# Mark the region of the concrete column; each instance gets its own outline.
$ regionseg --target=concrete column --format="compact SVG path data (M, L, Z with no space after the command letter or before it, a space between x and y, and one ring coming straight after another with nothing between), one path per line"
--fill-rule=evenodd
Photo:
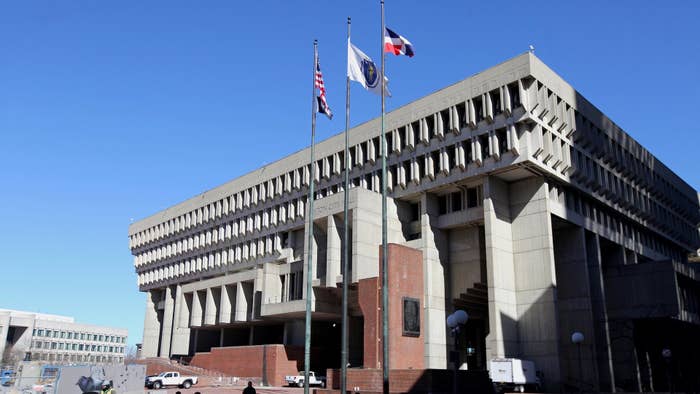
M192 327L201 327L203 320L203 305L202 295L201 291L194 290L192 294L193 295L192 300L191 318L190 325Z
M343 221L334 215L329 215L327 218L327 235L326 258L326 276L325 287L337 287L338 276L341 275L341 263L342 237Z
M182 290L182 286L178 285L175 288L174 324L170 354L185 355L189 352L190 331L189 327L190 321L191 299L189 303Z
M217 303L216 298L212 289L213 288L206 288L206 298L204 316L204 325L215 325L218 313L218 309L216 303Z
M161 340L160 352L159 357L164 358L169 358L170 354L170 350L173 327L174 315L174 306L175 302L171 286L166 286L164 293L164 308L161 335L160 342Z
M304 246L303 269L304 274L303 299L307 297L306 291L307 275L311 275L312 282L317 279L317 270L319 255L319 249L317 239L317 235L319 235L319 230L315 222L310 229L307 221L304 234ZM308 272L308 254L311 250L311 272ZM313 231L313 235L309 241L309 231ZM312 300L312 309L313 307L313 298Z
M606 294L604 285L601 256L599 239L597 234L585 232L588 271L594 330L594 343L596 351L597 364L599 383L599 390L605 392L615 392L615 384L612 361L610 337L606 307Z
M637 353L637 349L634 340L634 322L630 319L615 319L609 322L611 342L611 348L614 374L614 378L617 386L622 388L627 392L641 392L641 381Z
M556 265L557 297L559 319L560 345L560 364L564 380L576 386L583 381L587 390L598 391L598 372L596 355L594 322L589 281L590 276L588 271L585 230L577 226L568 226L554 230L554 248ZM583 345L576 345L571 342L571 334L575 332L582 332L585 338ZM581 369L578 364L578 346L581 351Z
M558 320L557 305L557 288L551 219L551 215L549 211L548 188L543 178L529 178L509 185L510 209L512 217L513 261L518 314L517 319L520 353L524 359L531 359L546 376L545 383L547 390L558 390L561 379L560 367L559 342Z
M156 308L159 301L159 296L160 290L151 290L146 293L146 302L142 348L141 354L145 358L158 356L158 351L160 328L160 324Z
M235 315L234 320L238 322L243 322L248 320L247 317L248 302L244 288L242 282L238 282L236 285Z
M351 216L353 229L362 229L362 231L352 231L352 239L353 247L352 252L352 282L356 282L362 279L379 276L378 265L379 258L377 246L381 244L382 235L381 232L381 212L378 217L375 212L368 211L364 209L353 209ZM381 211L381 205L378 209Z
M223 324L231 323L232 313L232 307L236 305L231 302L234 301L235 303L235 289L228 285L221 285L221 296L219 312L219 322Z
M259 289L265 297L261 302L266 303L275 303L282 302L282 282L281 282L279 269L280 265L275 263L265 263L262 270L259 270L259 274L260 278L259 283L261 285Z
M423 260L423 266L425 290L424 320L425 324L425 345L424 362L425 368L443 369L447 367L446 349L447 345L446 310L446 302L445 269L442 261L448 264L448 241L444 232L433 226L438 219L439 211L437 197L428 193L423 193L421 200L421 233Z
M483 185L484 201L483 200L486 263L488 294L489 333L486 338L486 360L502 357L512 357L520 355L518 344L516 293L514 271L513 245L508 185L503 182L492 177L487 177ZM478 146L474 149L479 150Z

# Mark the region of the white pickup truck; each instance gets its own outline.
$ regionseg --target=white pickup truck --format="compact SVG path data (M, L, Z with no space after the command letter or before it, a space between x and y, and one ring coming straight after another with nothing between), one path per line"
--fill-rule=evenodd
M305 379L304 372L300 371L298 375L291 375L285 376L286 383L290 386L295 386L300 387L304 386L304 381ZM325 377L316 377L315 373L309 370L309 386L319 386L323 388L325 387L326 380Z
M157 375L146 377L145 386L156 390L166 386L176 386L187 389L193 385L197 384L198 380L197 376L183 376L178 372L163 372Z

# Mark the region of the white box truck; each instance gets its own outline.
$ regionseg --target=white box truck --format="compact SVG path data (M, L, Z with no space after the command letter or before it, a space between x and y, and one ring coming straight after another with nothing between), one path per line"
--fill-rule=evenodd
M512 358L501 358L497 359L492 359L489 363L489 375L498 393L507 391L524 392L539 391L541 382L536 372L534 363L531 361Z

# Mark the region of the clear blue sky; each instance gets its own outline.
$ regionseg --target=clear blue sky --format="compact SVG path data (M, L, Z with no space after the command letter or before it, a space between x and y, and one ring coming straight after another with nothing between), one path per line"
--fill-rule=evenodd
M7 1L0 8L0 307L70 315L83 322L129 328L131 344L141 341L145 297L138 290L126 234L131 218L140 219L309 145L312 41L318 37L329 102L337 117L331 122L319 117L318 137L327 138L344 128L345 35L347 15L353 18L353 42L369 55L379 60L379 1L281 1L137 1ZM389 111L521 53L533 44L539 57L697 190L700 183L697 158L700 129L697 116L700 99L700 7L697 1L658 2L644 1L529 1L387 1L386 25L414 42L416 57L387 57L387 72L394 97L387 103ZM352 87L352 125L377 117L380 100L356 86Z

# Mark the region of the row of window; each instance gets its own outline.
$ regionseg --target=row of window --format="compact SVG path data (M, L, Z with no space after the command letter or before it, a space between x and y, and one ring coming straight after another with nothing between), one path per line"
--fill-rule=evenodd
M177 239L167 244L143 252L135 256L134 265L138 267L185 253L193 251L222 242L227 241L275 226L304 217L305 212L306 196L301 198L286 202L249 216L239 218L220 225L216 227Z
M564 205L568 209L596 223L606 230L619 235L629 240L634 244L638 244L676 261L683 261L683 253L672 244L645 227L638 224L610 208L599 203L593 199L571 189L561 186L550 184L550 199Z
M674 202L683 215L698 219L698 213L694 210L697 205L697 201L691 198L677 187L655 168L659 167L666 168L659 164L655 157L635 141L627 136L614 125L610 126L611 131L607 132L598 127L578 112L576 121L580 125L573 138L583 147L588 147L592 153L602 160L606 161L614 168L623 173L627 174L650 193L655 194L669 203ZM617 131L617 138L613 138L608 134ZM628 146L624 147L620 141L625 141Z
M387 170L387 186L390 191L399 186L405 188L410 183L420 184L423 178L434 179L440 172L446 175L455 170L464 170L467 165L474 163L481 165L483 160L489 157L499 158L507 152L515 150L518 145L518 125L509 126L438 149L389 166ZM296 215L303 218L305 198L302 198L275 206L249 216L239 218L219 226L198 232L142 252L135 256L134 266L139 267L226 241L257 231L261 231L277 224L286 222L285 218L292 218ZM352 178L351 187L359 187L379 192L381 183L381 173L376 171ZM317 198L322 198L343 190L341 185L333 185L318 191ZM234 261L240 261L241 257L235 257Z
M681 195L680 191L650 168L655 158L630 138L625 138L640 154L633 154L579 113L574 110L538 81L534 107L531 112L542 119L549 127L564 134L561 140L556 133L538 125L532 131L535 158L541 158L543 163L564 174L573 166L572 178L581 179L605 196L633 210L639 209L664 229L686 244L696 244L700 239L691 222L698 214L681 216L654 199L648 186L654 181L662 184L666 194ZM563 139L571 135L578 146L585 148L590 146L592 152L597 154L619 172L632 175L629 182L613 171L606 169L603 165L581 151L575 149ZM688 208L695 205L686 197L682 198L686 200L679 211L688 215ZM647 187L639 182L646 179Z
M121 346L97 345L93 344L71 343L42 341L36 340L32 342L32 347L35 349L66 350L81 351L102 352L109 353L123 353L125 348Z
M509 115L512 110L521 105L521 98L524 88L521 80L500 87L398 128L387 132L387 146L398 152L402 147L413 148L420 142L429 144L433 137L441 139L444 135L446 123L448 131L459 133L462 127L476 128L481 121L493 122L494 117L502 113ZM151 242L203 223L257 204L309 184L310 166L307 165L296 169L172 219L130 236L130 248L137 248ZM328 178L341 172L344 167L344 153L340 151L320 159L314 165L313 174L315 179ZM373 163L380 149L379 136L350 148L351 163L360 166L367 162Z
M482 206L483 202L483 189L481 185L476 187L472 187L440 196L438 201L439 211L440 215L477 207Z
M29 355L29 361L48 361L54 363L74 363L79 362L102 363L121 363L125 360L123 356L102 355L82 354L60 354L40 352L35 352Z
M193 273L206 271L226 265L234 264L257 259L270 255L279 254L286 243L287 233L276 233L271 235L248 241L232 246L212 252L203 254L179 261L174 262L166 265L138 273L137 283L139 286L186 275Z
M121 343L126 343L126 337L120 336L109 335L89 333L82 333L70 331L57 330L38 328L33 329L33 336L36 337L57 338L64 339L83 340L100 342Z
M616 203L633 211L637 211L644 217L652 221L655 225L664 230L686 244L696 244L700 239L695 227L688 222L687 217L682 217L662 204L648 192L648 189L639 187L617 173L608 169L589 156L580 151L575 151L574 170L572 177L585 183L600 194Z

